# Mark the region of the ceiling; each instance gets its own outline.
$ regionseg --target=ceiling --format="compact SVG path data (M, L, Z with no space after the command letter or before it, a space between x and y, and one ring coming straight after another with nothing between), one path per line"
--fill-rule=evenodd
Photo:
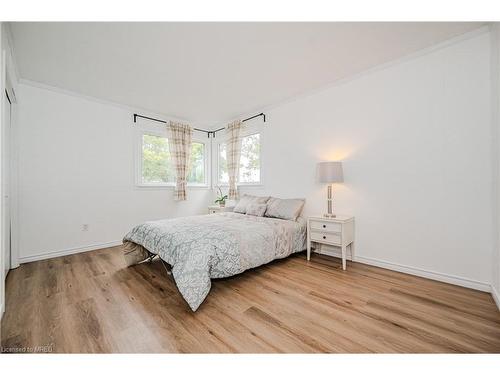
M310 90L317 89L380 64L390 61L479 27L482 23L10 23L20 77L98 98L198 122L220 121L256 111Z

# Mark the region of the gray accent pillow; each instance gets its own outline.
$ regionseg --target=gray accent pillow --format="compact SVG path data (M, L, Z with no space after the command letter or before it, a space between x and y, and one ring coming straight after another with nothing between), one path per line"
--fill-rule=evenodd
M265 213L265 217L273 217L283 219L296 221L295 220L299 217L305 203L305 199L283 199L271 197L267 203L267 209Z
M263 204L264 202L264 204L268 201L270 197L269 196L265 197L254 196L252 195L244 194L238 202L234 208L233 211L239 213L246 214L247 210L247 206L252 203Z
M266 203L257 203L251 202L247 207L246 214L248 215L259 216L263 216L266 211L267 207Z

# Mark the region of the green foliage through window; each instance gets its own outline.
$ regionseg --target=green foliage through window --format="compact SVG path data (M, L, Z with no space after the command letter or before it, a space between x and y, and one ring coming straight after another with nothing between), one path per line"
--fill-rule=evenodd
M190 166L187 180L190 183L201 184L205 184L205 171L204 144L202 143L193 142L191 147Z
M143 134L142 143L142 183L147 184L171 184L175 182L175 175L169 150L168 139L165 137L148 134ZM188 174L188 183L197 184L205 184L205 144L193 141L191 151L190 164Z
M239 183L251 183L260 182L260 134L253 134L242 139L242 145L240 162L239 179Z
M242 144L240 162L239 178L238 183L260 183L260 134L254 134L242 138ZM226 144L222 143L219 146L219 166L218 177L220 183L228 183L227 163L226 156Z
M169 151L167 138L148 134L143 134L142 151L142 182L147 184L164 183L172 183L176 180L173 172L172 163Z

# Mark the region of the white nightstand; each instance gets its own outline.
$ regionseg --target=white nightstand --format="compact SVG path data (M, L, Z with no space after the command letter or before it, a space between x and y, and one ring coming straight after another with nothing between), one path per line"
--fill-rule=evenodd
M234 207L235 206L228 206L222 207L218 205L210 205L212 206L208 206L208 213L211 214L222 212L232 212Z
M309 216L307 220L307 260L310 260L311 246L311 242L341 247L342 253L342 266L345 271L346 268L346 254L347 246L350 247L352 261L354 257L354 216L338 215L334 218L327 218L321 215L316 215L314 216Z

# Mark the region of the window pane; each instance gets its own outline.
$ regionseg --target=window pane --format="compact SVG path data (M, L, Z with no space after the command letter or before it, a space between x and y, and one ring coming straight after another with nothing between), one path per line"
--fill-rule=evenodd
M189 173L187 179L188 183L205 184L205 162L204 157L205 155L204 144L202 143L193 142L191 147L190 166Z
M242 146L240 162L239 183L260 183L260 134L254 134L242 138ZM226 156L226 144L221 143L219 146L219 160L218 181L221 183L228 183L227 163Z
M253 183L260 182L260 134L253 134L242 139L242 145L240 162L239 179L239 183Z
M219 160L218 164L219 168L218 175L218 181L221 183L227 183L229 182L227 169L226 148L226 144L225 143L221 143L220 145L219 143Z
M169 151L167 138L153 135L145 134L143 136L142 149L142 183L170 183L174 182L174 177L171 163L171 159Z

